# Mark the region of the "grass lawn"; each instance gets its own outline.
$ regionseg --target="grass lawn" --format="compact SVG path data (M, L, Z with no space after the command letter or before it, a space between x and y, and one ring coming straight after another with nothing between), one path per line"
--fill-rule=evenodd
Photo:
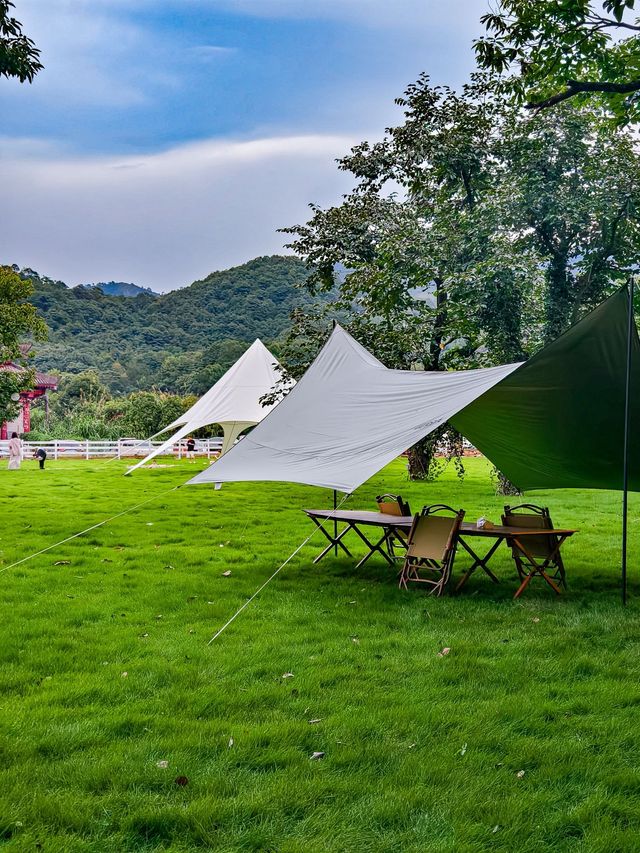
M359 572L345 556L311 564L322 543L318 533L211 647L206 642L313 529L299 508L330 505L330 492L287 484L173 488L201 468L183 462L123 478L124 462L50 462L43 473L29 460L18 473L0 469L0 568L157 494L158 500L0 575L0 846L3 851L281 851L285 853L451 851L637 851L640 847L640 612L637 568L640 549L639 497L631 496L631 605L624 611L619 602L619 494L563 491L531 493L530 500L550 506L555 524L581 528L564 550L570 590L559 599L537 582L515 603L516 575L505 547L491 565L504 582L497 587L478 571L460 596L436 600L416 590L400 592L388 567L375 557ZM361 488L345 506L369 509L380 491L401 491L414 506L442 501L466 508L469 521L483 514L498 521L503 500L494 496L484 459L472 459L462 484L449 471L435 484L409 484L399 461ZM468 562L460 553L457 572Z

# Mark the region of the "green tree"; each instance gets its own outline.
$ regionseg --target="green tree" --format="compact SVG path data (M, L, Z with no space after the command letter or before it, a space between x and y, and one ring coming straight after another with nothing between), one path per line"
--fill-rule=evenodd
M0 364L10 361L22 366L22 372L0 371L0 423L16 415L17 407L14 398L20 391L32 387L34 372L29 367L30 354L25 355L20 346L29 334L40 340L46 338L46 326L38 316L35 308L27 301L34 291L31 281L22 278L9 266L0 266Z
M97 370L86 370L76 374L62 374L59 385L59 390L53 398L53 411L60 415L65 415L85 404L100 404L109 399L108 389L101 383Z
M34 409L32 424L35 438L44 440L53 438L98 440L103 439L114 440L123 437L146 438L174 420L196 402L196 397L180 397L155 391L137 393L108 399L93 373L89 372L79 377L73 393L67 397L67 403L55 405L49 425L45 421L44 414L41 408Z
M511 240L515 248L539 258L540 270L544 275L542 341L550 342L624 282L640 260L640 162L634 138L627 132L612 130L602 118L585 109L564 104L534 122L522 123L513 115L505 127L499 150L507 169L501 185L488 202L495 207L496 234Z
M640 159L631 133L612 130L602 116L569 104L524 124L519 112L505 109L486 79L478 78L460 94L432 87L424 76L399 101L405 108L405 124L390 129L381 143L358 146L340 162L356 179L356 187L339 206L325 211L315 207L309 223L286 230L296 236L290 246L315 269L305 284L314 293L335 287L334 270L339 263L346 267L333 308L356 312L353 321L366 338L366 323L377 340L398 350L384 355L390 366L406 367L418 362L428 369L454 366L458 363L489 363L524 357L546 339L552 339L620 284L639 259ZM389 193L389 184L402 191Z
M339 206L325 210L313 208L310 222L287 230L295 236L291 246L314 270L305 285L315 293L335 287L336 264L346 268L332 309L343 312L356 336L390 367L437 369L477 366L524 359L546 339L553 338L612 290L638 260L638 193L640 186L640 163L630 134L612 130L602 117L568 104L527 124L497 96L489 79L477 76L460 94L432 86L424 76L398 101L405 109L405 124L388 130L382 142L357 146L340 164L355 177L356 187ZM300 316L283 353L288 367L288 348L300 339ZM429 470L430 460L425 458L415 469Z
M157 433L178 417L194 402L193 398L185 398L153 391L139 391L128 395L121 416L117 419L120 435L144 439Z
M11 15L11 11L16 5L10 0L0 0L0 76L17 78L21 83L27 81L31 84L36 74L44 67L39 60L40 54L33 41L22 33L22 24Z
M488 33L475 42L476 57L481 68L502 73L517 73L507 79L506 85L519 101L534 109L543 109L573 98L599 94L620 124L636 120L640 114L640 23L633 13L636 0L502 0L498 1L495 10L481 17Z

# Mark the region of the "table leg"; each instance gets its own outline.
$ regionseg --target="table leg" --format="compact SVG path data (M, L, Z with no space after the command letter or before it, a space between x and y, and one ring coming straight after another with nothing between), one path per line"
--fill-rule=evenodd
M522 583L514 595L514 599L519 598L535 575L539 575L550 585L557 595L561 595L561 591L552 579L540 568L534 568L530 573L526 575Z
M387 530L377 543L371 543L368 539L355 524L351 527L354 531L368 547L369 551L358 563L356 568L362 567L375 552L379 552L391 566L395 565L393 560L381 546L387 541L388 534Z
M503 541L504 537L497 537L488 552L481 558L467 543L460 535L457 540L467 552L474 560L473 564L464 574L456 586L456 591L459 591L466 583L473 572L480 566L494 583L500 583L499 580L488 567L487 563L493 555L501 542Z
M332 536L323 526L321 522L313 516L309 516L329 541L329 545L313 560L314 564L317 563L327 555L334 547L336 551L339 546L349 557L353 556L341 540L346 533L351 529L351 525L349 524L336 536Z

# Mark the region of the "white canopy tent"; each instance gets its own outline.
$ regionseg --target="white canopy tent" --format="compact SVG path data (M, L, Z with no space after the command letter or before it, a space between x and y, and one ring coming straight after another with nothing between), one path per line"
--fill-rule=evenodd
M261 406L260 399L271 390L282 375L278 369L278 361L260 340L256 340L229 370L186 412L167 426L156 435L178 428L173 435L134 466L126 473L130 473L170 448L174 444L199 428L217 423L223 428L224 435L221 453L225 454L244 430L261 422L274 406Z
M428 372L389 370L338 325L326 344L298 384L257 428L226 455L188 483L244 481L285 481L316 485L349 493L416 442L435 429L516 369L518 364L456 372Z

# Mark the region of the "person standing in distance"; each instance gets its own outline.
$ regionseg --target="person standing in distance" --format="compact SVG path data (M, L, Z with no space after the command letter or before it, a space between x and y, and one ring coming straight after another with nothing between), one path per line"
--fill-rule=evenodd
M8 443L9 456L8 469L11 470L18 470L20 467L22 459L22 444L15 431L11 434L11 438Z
M191 436L189 436L186 443L187 451L186 455L188 460L195 461L195 439Z

